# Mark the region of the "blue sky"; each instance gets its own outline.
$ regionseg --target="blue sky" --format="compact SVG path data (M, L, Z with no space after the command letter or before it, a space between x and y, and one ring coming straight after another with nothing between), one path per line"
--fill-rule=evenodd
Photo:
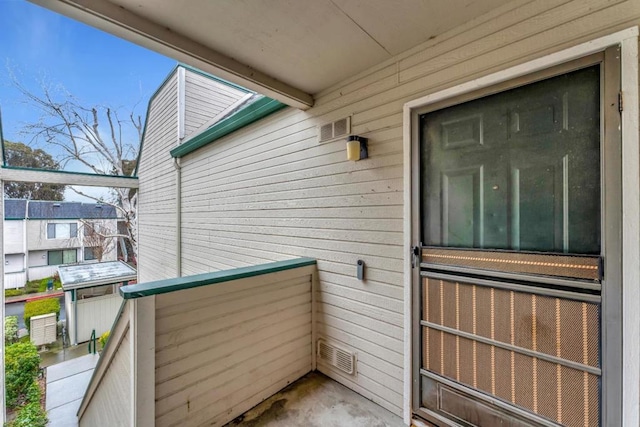
M87 105L99 104L120 107L126 112L137 104L136 111L144 116L149 98L172 69L176 61L22 0L0 0L0 96L4 138L15 141L20 139L18 133L24 123L37 118L39 113L24 105L20 93L11 85L7 66L14 70L20 81L31 90L37 90L42 79L50 84L60 84Z
M135 112L144 119L149 98L176 64L176 61L22 0L0 0L0 102L4 138L13 141L25 140L19 133L26 123L37 121L39 114L34 108L25 104L23 96L12 85L8 69L12 70L23 85L30 91L38 92L41 80L50 85L62 85L85 106L106 105L128 112L135 108Z

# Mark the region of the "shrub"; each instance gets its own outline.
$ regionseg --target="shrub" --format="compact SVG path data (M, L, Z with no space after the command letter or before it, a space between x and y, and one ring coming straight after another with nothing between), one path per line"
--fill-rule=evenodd
M48 422L46 413L42 408L39 401L29 403L20 409L16 418L12 421L6 424L7 427L46 427Z
M27 294L40 292L40 280L34 280L26 283L25 288L24 290Z
M23 343L21 342L6 347L5 352L5 375L6 401L7 407L11 409L19 406L35 393L32 389L33 385L38 388L36 381L40 361L40 357L35 346L30 342Z
M18 338L18 320L17 316L9 316L5 318L4 322L5 340L5 345L8 345L17 342Z
M106 332L102 334L99 338L100 349L103 349L105 346L108 340L110 335L110 331L106 331Z
M47 298L39 300L27 302L24 309L24 319L26 327L30 332L30 321L31 317L51 313L56 313L56 320L59 320L60 308L60 303L58 298Z
M5 291L5 297L10 297L24 295L25 292L24 289L8 289L6 290Z

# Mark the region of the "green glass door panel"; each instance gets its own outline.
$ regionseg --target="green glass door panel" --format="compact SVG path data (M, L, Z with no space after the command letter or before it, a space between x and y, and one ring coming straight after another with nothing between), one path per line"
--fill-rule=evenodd
M427 245L456 247L595 254L600 252L600 68L594 66L422 115L422 188L423 240Z

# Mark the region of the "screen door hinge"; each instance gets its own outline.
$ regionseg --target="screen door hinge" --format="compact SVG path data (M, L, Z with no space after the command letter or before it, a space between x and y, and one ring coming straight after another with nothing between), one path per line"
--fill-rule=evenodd
M618 109L620 113L623 112L623 93L621 92L619 92L618 97Z

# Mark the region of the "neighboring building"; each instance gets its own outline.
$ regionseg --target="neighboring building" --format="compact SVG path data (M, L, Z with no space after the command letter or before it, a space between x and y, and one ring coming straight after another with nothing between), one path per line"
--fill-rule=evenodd
M4 237L5 259L5 273L4 288L18 288L24 286L26 282L52 276L56 271L57 266L63 264L71 264L97 260L112 261L116 259L116 239L102 237L116 232L117 215L114 206L91 203L42 201L35 201L8 199L5 203Z

